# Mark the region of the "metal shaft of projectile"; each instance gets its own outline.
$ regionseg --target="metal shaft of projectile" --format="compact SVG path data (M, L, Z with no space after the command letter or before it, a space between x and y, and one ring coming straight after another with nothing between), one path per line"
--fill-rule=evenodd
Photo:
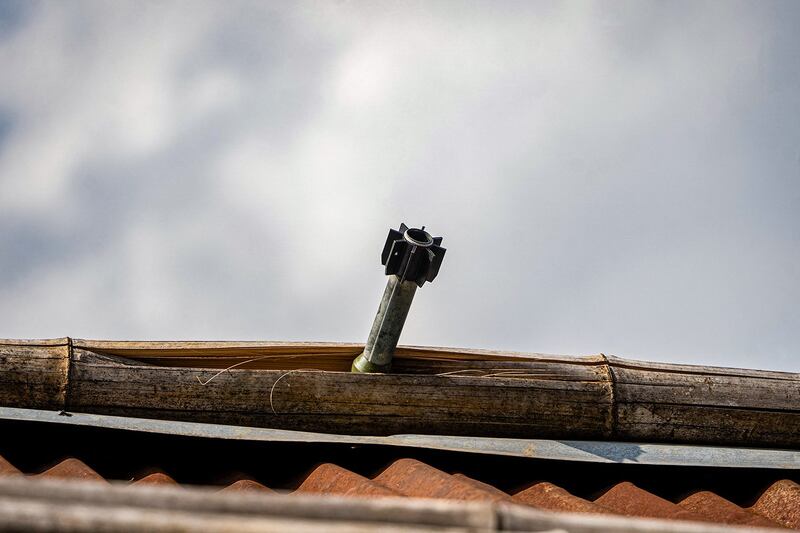
M351 371L365 373L384 373L390 370L393 356L417 288L436 277L446 250L440 246L442 237L434 238L422 228L408 228L405 224L401 224L399 230L390 229L381 257L381 261L389 278L363 352L353 362Z
M387 372L390 368L393 356L395 350L418 285L414 281L402 280L398 275L390 275L388 281L365 346L364 352L353 362L353 371L370 373L381 372Z

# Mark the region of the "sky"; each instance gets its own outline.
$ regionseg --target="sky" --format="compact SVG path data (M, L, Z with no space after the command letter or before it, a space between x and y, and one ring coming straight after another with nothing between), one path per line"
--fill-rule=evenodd
M643 360L800 371L800 33L800 1L474 2L58 2L0 1L0 337L203 340L365 341L386 281L379 258L388 229L404 222L442 236L447 253L438 278L418 291L400 343L577 355L602 353Z

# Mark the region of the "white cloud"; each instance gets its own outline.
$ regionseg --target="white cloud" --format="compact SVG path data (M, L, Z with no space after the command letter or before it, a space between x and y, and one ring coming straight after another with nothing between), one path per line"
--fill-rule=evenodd
M419 293L403 341L407 342L554 352L603 352L636 357L798 370L793 354L800 342L796 276L790 267L799 255L795 236L799 125L766 118L800 109L800 72L781 68L800 48L789 35L799 10L754 4L526 4L326 4L271 6L243 2L224 8L212 3L44 5L0 45L0 68L10 74L0 85L0 109L14 119L0 150L0 242L13 247L0 266L0 335L10 337L72 335L114 337L275 338L359 340L365 336L383 283L377 258L388 224L421 223L444 235L449 252L439 279ZM48 294L61 294L58 302L40 306Z

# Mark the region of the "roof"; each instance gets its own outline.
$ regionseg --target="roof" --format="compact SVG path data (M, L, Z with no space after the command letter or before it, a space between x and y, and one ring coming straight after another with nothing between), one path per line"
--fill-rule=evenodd
M249 492L270 496L277 493L338 495L359 498L433 498L460 501L501 502L542 510L706 522L765 527L800 527L800 485L776 472L722 474L717 470L669 489L665 470L619 471L598 479L602 472L588 467L585 482L574 472L559 473L553 467L519 473L521 458L508 461L478 459L467 465L461 456L420 454L418 458L405 456L407 451L372 450L361 455L328 448L303 448L288 454L286 446L244 450L222 444L196 443L176 442L146 434L134 436L79 430L66 431L62 428L5 424L4 433L17 435L16 446L5 441L0 448L5 455L0 458L0 477L27 475L32 480L65 479L101 483L116 479L136 486L157 485L178 486L215 485L222 493ZM711 474L741 482L732 493L740 505L707 488L721 485L704 477ZM281 464L281 472L268 472L275 458L247 470L240 461L227 460L226 454L238 454L247 464L260 454L276 455ZM162 450L134 456L136 449ZM183 461L176 459L177 449L188 455ZM497 469L488 475L483 472L490 468ZM653 492L643 487L661 488Z
M532 532L633 533L731 533L742 531L767 533L776 529L747 526L720 526L708 523L631 518L596 514L550 513L502 502L457 501L387 497L367 499L331 496L297 495L267 495L244 492L234 493L215 493L211 490L178 488L166 486L104 486L98 483L67 483L59 481L11 481L0 479L0 527L7 530L70 531L302 531L348 532L373 531L489 532L500 531Z
M51 480L77 480L106 486L108 482L120 482L133 487L164 486L188 490L208 486L222 494L253 494L267 499L282 495L344 497L358 507L365 500L432 498L441 501L512 505L522 509L592 516L643 518L676 521L771 527L800 527L800 475L796 469L707 467L668 465L585 463L401 447L307 442L256 442L147 432L5 419L0 422L0 433L14 437L0 440L0 479L22 475L28 484Z
M460 473L449 473L417 459L404 457L393 461L389 466L367 477L334 463L322 463L304 476L294 490L273 489L245 474L229 472L227 481L221 483L219 490L223 492L249 492L265 494L284 492L291 494L317 494L372 498L396 497L431 498L464 501L507 502L543 510L603 514L766 527L800 527L800 485L786 478L772 482L758 497L752 506L742 507L711 491L700 490L674 503L627 481L616 482L598 496L590 499L579 497L556 484L545 481L536 481L512 493L506 492L492 485ZM25 472L34 479L64 479L108 483L106 479L77 457L67 457L41 471ZM179 481L157 468L149 467L127 482L137 486L150 485L179 486ZM24 473L0 455L0 477L16 476Z
M318 498L339 502L327 520L384 502L430 512L432 501L471 506L494 517L489 529L555 527L570 531L614 531L645 526L638 519L670 520L648 525L650 531L691 530L695 523L800 528L800 454L793 429L800 423L799 380L795 374L644 363L600 355L581 358L443 349L400 348L397 375L366 376L337 371L359 351L359 345L260 343L116 343L59 339L48 341L6 341L0 348L0 424L0 456L0 478L11 476L28 484L0 485L0 519L4 498L21 499L37 509L39 495L23 487L52 479L145 486L173 487L169 502L208 485L223 499L208 501L226 508L239 498L305 502L287 506L319 506ZM80 490L60 487L41 494L83 494ZM419 429L419 435L394 435L393 429ZM403 511L386 523L406 525ZM635 435L648 437L652 445L630 442ZM607 440L554 440L588 436ZM272 428L307 431L274 434Z

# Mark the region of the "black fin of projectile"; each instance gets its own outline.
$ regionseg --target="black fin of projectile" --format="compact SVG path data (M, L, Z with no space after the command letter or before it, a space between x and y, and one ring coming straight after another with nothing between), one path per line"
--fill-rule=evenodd
M403 280L414 281L420 288L426 282L432 282L438 274L446 250L440 246L443 237L433 237L422 228L409 228L405 224L401 224L398 230L390 229L381 257L381 261L385 268L386 275L396 275Z

